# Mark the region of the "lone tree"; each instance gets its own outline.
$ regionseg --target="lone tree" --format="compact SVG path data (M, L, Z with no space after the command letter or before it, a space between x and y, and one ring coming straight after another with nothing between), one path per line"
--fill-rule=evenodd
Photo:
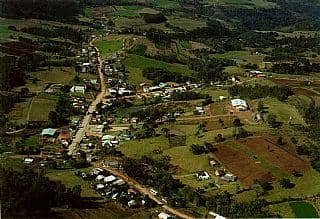
M258 102L257 111L261 113L262 111L263 113L264 107L263 103L261 100Z
M294 184L289 180L291 179L286 178L282 178L279 182L279 183L283 188L290 189L294 187L296 185Z

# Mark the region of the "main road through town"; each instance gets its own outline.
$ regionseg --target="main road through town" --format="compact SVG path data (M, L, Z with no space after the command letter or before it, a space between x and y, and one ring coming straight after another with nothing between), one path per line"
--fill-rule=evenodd
M98 61L97 68L100 79L101 89L100 93L96 96L96 98L90 105L85 116L84 117L79 127L80 127L76 133L74 138L70 146L69 145L69 150L68 154L70 155L74 155L78 152L80 145L80 143L84 136L90 122L92 114L92 112L96 110L96 105L102 101L104 97L108 95L108 91L106 88L103 71L102 72L103 63L100 52L96 46L92 43L96 40L94 39L88 44L95 49L98 55Z

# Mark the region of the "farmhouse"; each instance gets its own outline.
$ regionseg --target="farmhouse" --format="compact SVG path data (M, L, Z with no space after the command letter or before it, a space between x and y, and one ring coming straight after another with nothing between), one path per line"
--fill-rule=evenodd
M245 100L239 99L232 99L231 102L233 108L238 111L244 111L248 109L248 106Z
M45 129L43 129L41 133L42 141L47 142L53 142L51 143L55 142L57 135L57 129L49 128Z

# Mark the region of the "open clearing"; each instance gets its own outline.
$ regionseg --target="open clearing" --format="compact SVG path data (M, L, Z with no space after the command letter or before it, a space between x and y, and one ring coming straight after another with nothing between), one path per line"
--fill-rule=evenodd
M45 70L34 72L31 73L31 75L39 80L43 83L55 83L68 84L76 75L74 68L70 67L55 67L57 68L53 68L50 70Z
M283 172L287 173L288 176L291 175L294 170L296 170L303 173L309 169L309 166L307 162L295 155L278 146L270 140L265 138L258 137L256 138L249 138L237 141L247 147L258 155L272 164L280 168Z
M300 201L298 202L290 202L290 205L295 215L295 217L300 218L318 218L319 216L316 210L313 206L313 205L307 202Z
M258 164L247 156L244 152L236 150L225 144L216 145L217 149L214 153L222 164L226 166L227 169L237 176L244 185L249 186L253 184L255 179L265 180L269 182L275 180L275 177L269 172L265 170Z

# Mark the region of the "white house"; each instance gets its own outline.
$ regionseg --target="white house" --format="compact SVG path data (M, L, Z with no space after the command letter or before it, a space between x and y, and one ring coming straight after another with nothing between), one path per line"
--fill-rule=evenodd
M104 177L104 182L109 183L115 181L117 178L115 176L111 175L110 176Z
M162 212L158 214L158 218L161 219L168 219L172 218L172 216L166 213Z
M70 90L70 92L75 93L80 93L84 94L86 89L86 86L84 85L74 85Z
M206 180L210 179L210 175L205 171L201 171L196 174L196 175L199 180Z
M248 106L245 100L239 99L233 99L231 100L232 108L233 106L236 110L240 111L244 111L248 109Z

